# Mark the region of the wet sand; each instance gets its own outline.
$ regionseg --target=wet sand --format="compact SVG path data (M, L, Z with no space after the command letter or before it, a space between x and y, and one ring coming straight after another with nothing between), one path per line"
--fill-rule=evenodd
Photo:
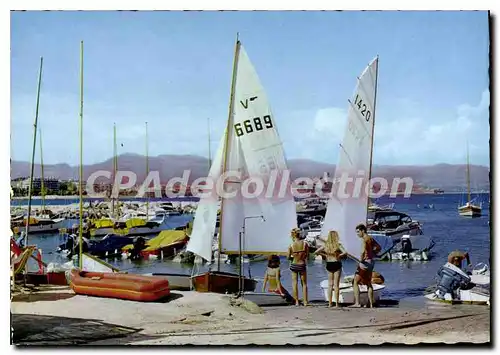
M406 344L429 343L454 343L461 342L490 343L490 308L485 306L454 306L429 303L418 305L403 302L397 307L327 309L325 303L316 303L308 307L281 306L261 308L246 300L238 300L226 295L191 292L172 292L171 297L163 302L147 303L75 295L67 287L28 295L16 296L11 304L14 343L21 345L50 345L73 344L108 345L183 345L188 344L203 345L246 344L267 345L306 344L310 345L331 344L372 344L395 343Z

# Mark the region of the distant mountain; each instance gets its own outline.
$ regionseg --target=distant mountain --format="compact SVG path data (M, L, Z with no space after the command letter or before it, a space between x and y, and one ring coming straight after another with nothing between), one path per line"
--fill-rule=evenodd
M463 191L466 185L466 165L437 164L428 166L413 166L409 165L401 166L374 165L372 177L383 177L390 181L395 177L411 177L414 181L414 185L433 188L440 188L446 191ZM161 183L165 183L173 177L181 177L184 170L191 170L190 181L206 175L208 171L208 160L204 157L192 155L161 155L149 158L149 171L159 171ZM335 165L304 159L289 159L288 164L292 178L303 177L322 177L325 171L333 176L335 169ZM118 156L118 170L134 171L142 182L146 175L146 161L143 155L128 153ZM78 180L78 166L71 166L67 164L46 164L44 168L44 176L67 180L71 179ZM471 187L475 190L489 190L489 167L471 165ZM11 161L11 179L30 175L30 163L21 161ZM84 178L97 171L102 170L112 171L113 159L111 158L100 163L84 166ZM35 176L40 176L40 166L35 164Z

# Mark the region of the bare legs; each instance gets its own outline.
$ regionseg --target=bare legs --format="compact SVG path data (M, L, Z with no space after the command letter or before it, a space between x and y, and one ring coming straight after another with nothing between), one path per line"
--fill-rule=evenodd
M331 272L328 273L328 307L332 307L333 306L333 302L332 297L333 289L335 289L336 308L338 308L340 303L339 299L340 293L339 287L340 283L341 270L338 270L333 273Z
M353 287L355 303L352 307L360 307L359 294L359 283L361 279L361 278L357 273L354 278ZM366 285L368 290L368 295L370 308L373 308L374 298L374 294L373 287L371 281L367 282L366 281Z
M332 298L334 279L334 274L330 272L328 272L328 307L332 307ZM337 299L338 301L338 298Z
M339 290L340 286L341 268L340 270L336 271L333 276L334 280L335 290L336 304L336 308L340 307L339 306L340 301L339 298L340 294Z
M304 306L307 306L308 304L308 296L307 277L307 272L305 271L301 273L301 281L303 293L304 302Z
M299 305L298 290L298 273L294 272L292 272L292 287L293 297L295 301L295 305L297 306Z
M368 290L368 294L370 306L370 308L373 308L374 293L372 283L371 285L371 281L367 286Z
M353 307L360 307L359 296L359 282L361 278L360 277L357 273L354 278L353 285L353 290L355 303L354 303Z
M293 297L295 300L295 305L297 306L299 305L298 288L298 281L299 273L295 272L292 272L292 281ZM308 304L308 298L307 277L307 273L305 272L301 272L300 275L304 301L304 305L307 306Z

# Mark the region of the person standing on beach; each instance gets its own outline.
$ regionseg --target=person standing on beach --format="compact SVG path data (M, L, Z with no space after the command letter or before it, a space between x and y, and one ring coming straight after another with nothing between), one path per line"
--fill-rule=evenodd
M355 303L352 307L360 307L359 296L359 284L367 285L370 308L372 308L374 296L373 297L372 274L374 266L374 260L375 256L381 249L380 245L372 238L367 234L367 230L365 224L359 224L356 228L356 232L358 237L362 238L362 250L360 262L356 271L353 283L353 287Z
M342 264L341 259L345 257L347 253L339 241L339 234L335 231L330 231L324 245L315 251L314 255L324 255L326 258L326 268L328 272L328 308L332 307L332 299L333 287L335 287L336 307L337 309L339 306L339 287L342 268Z
M300 277L302 287L304 302L303 300L304 306L308 306L308 296L307 279L306 264L309 254L309 245L305 241L300 239L300 231L298 228L294 228L291 232L291 236L293 241L288 250L288 258L291 262L290 265L290 269L292 276L293 297L295 300L295 305L299 306L298 289L298 278Z

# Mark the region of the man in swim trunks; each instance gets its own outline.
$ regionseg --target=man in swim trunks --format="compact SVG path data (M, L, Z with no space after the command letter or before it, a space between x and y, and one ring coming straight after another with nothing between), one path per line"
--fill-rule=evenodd
M367 285L370 308L373 308L373 288L371 280L374 266L374 260L375 256L381 249L380 245L372 238L367 234L367 230L365 224L359 224L356 228L357 236L363 239L361 258L355 276L353 283L353 287L355 302L354 307L360 307L359 296L359 284Z

